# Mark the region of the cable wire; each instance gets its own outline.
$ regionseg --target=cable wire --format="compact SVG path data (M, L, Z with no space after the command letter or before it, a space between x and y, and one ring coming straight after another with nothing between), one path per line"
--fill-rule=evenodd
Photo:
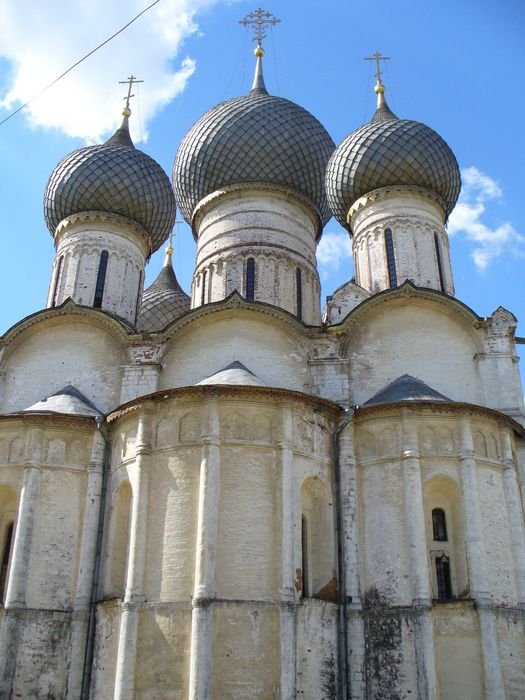
M58 82L75 68L125 30L151 8L160 2L160 0L155 0L152 3L138 14L124 26L75 63L25 103L19 107L2 120L0 122L0 126L2 125L30 104Z

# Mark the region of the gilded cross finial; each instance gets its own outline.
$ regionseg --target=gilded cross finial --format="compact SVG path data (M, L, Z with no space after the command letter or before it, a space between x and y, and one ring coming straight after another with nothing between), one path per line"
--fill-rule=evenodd
M128 117L131 115L130 104L130 99L136 95L132 95L131 92L133 84L141 83L145 81L141 80L137 80L135 76L131 75L127 80L123 81L119 81L119 84L128 84L128 92L127 96L123 98L126 102L125 107L123 111L123 115Z
M383 56L380 52L376 51L371 57L365 57L364 61L365 60L374 61L376 62L376 79L377 83L376 87L378 86L382 86L381 76L382 72L380 69L380 61L390 60L390 57Z
M255 35L253 40L257 42L257 49L262 49L262 40L266 38L268 26L272 26L278 24L281 20L277 19L272 13L259 8L247 14L245 18L238 22L246 27L251 28Z

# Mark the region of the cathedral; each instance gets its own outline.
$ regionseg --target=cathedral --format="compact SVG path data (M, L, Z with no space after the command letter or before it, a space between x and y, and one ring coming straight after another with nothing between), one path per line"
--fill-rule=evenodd
M0 698L123 700L373 699L518 700L525 688L525 414L515 341L516 317L501 306L486 318L456 299L446 224L462 187L458 165L449 145L429 125L396 116L389 107L378 67L375 113L337 146L321 123L301 106L267 91L263 74L263 48L258 40L252 90L209 109L188 131L175 154L172 180L129 136L129 100L120 127L107 142L68 153L50 174L43 212L56 249L45 308L19 321L0 340ZM331 216L345 227L352 241L355 275L321 303L316 247ZM170 237L177 212L190 224L197 248L190 294L181 289L174 273ZM156 281L144 291L144 271L151 254L167 245L164 265Z

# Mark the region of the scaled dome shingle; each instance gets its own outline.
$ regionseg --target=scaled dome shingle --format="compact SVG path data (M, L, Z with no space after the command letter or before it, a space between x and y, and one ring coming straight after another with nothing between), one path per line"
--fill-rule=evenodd
M327 166L326 185L328 201L333 215L343 226L348 227L347 219L348 211L358 198L376 189L391 186L415 186L427 189L440 196L443 201L447 217L451 213L459 195L461 184L459 169L455 156L449 146L434 130L420 122L396 118L383 101L371 121L348 135L334 152Z
M111 139L104 144L81 148L69 154L56 166L46 186L44 198L44 216L50 232L54 235L58 225L65 217L89 211L98 211L121 215L136 222L149 234L151 241L151 252L157 250L169 236L175 220L175 201L169 178L159 164L144 152L135 148L127 130L121 127Z
M265 89L253 89L248 95L234 98L221 103L207 112L193 125L180 144L173 167L173 179L177 204L185 220L190 223L196 207L203 198L220 188L239 183L259 182L292 188L307 197L318 210L323 225L331 218L325 193L324 174L328 160L335 147L333 140L318 120L305 109L286 99L269 95Z

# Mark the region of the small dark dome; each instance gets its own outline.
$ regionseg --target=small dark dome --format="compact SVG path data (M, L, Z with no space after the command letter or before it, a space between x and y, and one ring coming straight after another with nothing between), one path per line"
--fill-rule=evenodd
M190 310L191 301L189 296L183 291L178 282L171 263L171 254L169 256L157 278L149 288L144 291L142 298L141 307L137 325L139 331L148 332L157 332L163 330L167 325L180 316Z
M383 98L372 120L347 136L333 154L327 166L326 183L328 201L333 215L343 226L348 227L347 218L349 209L358 198L376 189L391 186L415 186L427 189L440 196L443 201L447 217L451 212L459 195L461 184L459 169L455 156L446 142L431 128L420 122L399 119L391 112Z
M220 188L239 183L259 182L292 188L307 197L317 209L323 225L331 218L325 194L324 175L326 164L336 145L318 120L303 108L286 99L269 95L264 87L261 74L259 81L256 74L255 88L247 95L227 100L208 111L193 125L180 144L173 167L173 177L176 200L183 217L190 224L196 206L205 197Z
M44 197L44 214L47 225L53 236L59 223L66 217L88 211L97 211L111 213L123 216L134 221L144 228L151 238L151 252L156 251L169 236L175 220L175 201L169 178L158 163L133 145L127 128L124 124L106 144L81 148L67 155L56 167L47 184Z

